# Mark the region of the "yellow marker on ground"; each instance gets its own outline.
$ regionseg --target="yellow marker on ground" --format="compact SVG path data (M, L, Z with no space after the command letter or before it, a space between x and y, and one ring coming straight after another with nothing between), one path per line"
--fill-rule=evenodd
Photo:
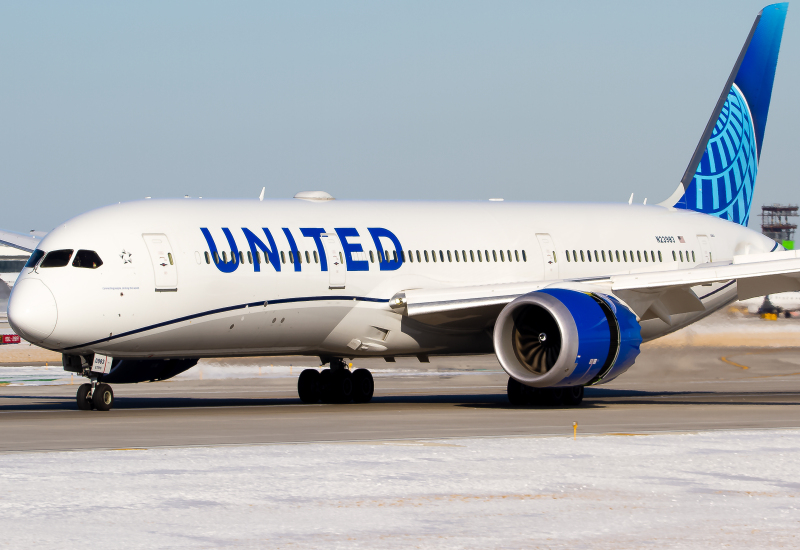
M577 432L577 428L578 424L577 422L573 422L573 438L576 439Z

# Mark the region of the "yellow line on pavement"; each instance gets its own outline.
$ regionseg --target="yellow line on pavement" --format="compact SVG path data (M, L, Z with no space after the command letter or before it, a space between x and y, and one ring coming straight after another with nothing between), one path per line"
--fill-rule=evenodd
M728 364L738 367L742 369L747 370L749 369L749 367L732 361L728 359L724 356L720 356L720 360Z

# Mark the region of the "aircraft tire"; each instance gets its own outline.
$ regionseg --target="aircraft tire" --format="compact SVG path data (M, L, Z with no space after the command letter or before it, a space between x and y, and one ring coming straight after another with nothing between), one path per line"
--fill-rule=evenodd
M93 406L92 401L89 395L91 391L91 384L86 383L79 386L76 396L77 402L77 406L79 410L92 410Z
M510 404L515 407L528 405L528 396L527 387L509 376L507 387L507 394Z
M335 404L348 403L352 400L353 390L353 386L352 373L346 369L331 370L333 369L326 369L321 372L321 395L323 403Z
M352 377L352 381L353 391L352 395L354 403L366 403L372 400L374 392L374 380L370 371L366 369L360 368L353 372Z
M110 385L101 383L96 385L92 397L92 402L95 409L102 411L109 411L113 407L114 399L113 391Z
M319 372L315 369L304 369L301 373L298 379L298 395L301 401L306 404L314 404L319 402L320 398L320 389L321 377Z
M572 407L576 407L580 405L583 399L584 395L584 386L571 386L563 389L562 399L562 403L567 406Z
M561 406L563 402L563 398L565 393L564 388L556 387L549 388L543 388L536 393L540 393L541 404L553 407Z

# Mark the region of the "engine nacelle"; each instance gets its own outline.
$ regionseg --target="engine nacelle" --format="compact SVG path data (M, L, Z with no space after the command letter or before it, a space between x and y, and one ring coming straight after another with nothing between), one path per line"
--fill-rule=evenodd
M613 296L565 289L544 289L521 296L506 306L499 315L494 330L493 339L495 352L504 370L517 381L532 387L545 387L590 385L607 382L626 371L635 361L642 341L639 324L634 314Z

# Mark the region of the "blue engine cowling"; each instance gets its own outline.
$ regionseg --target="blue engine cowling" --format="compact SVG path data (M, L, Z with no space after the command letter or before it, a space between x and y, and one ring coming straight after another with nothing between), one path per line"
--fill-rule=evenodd
M565 289L545 289L521 296L506 306L499 315L493 333L494 349L502 367L511 377L524 384L535 387L559 387L597 384L609 381L626 371L635 361L642 341L639 324L634 313L613 296Z

